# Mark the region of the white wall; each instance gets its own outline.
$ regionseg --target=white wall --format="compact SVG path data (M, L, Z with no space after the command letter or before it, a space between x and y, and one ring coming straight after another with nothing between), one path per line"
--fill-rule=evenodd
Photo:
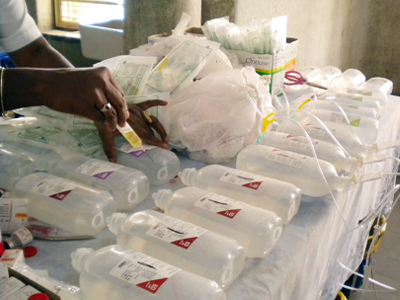
M400 95L400 0L258 0L202 0L202 22L214 18L228 15L231 21L240 24L252 18L271 18L283 15L288 15L288 36L298 38L300 43L298 53L298 66L315 66L320 67L331 65L338 67L343 71L348 68L356 68L363 72L367 78L378 76L384 77L393 81L395 86L394 93Z

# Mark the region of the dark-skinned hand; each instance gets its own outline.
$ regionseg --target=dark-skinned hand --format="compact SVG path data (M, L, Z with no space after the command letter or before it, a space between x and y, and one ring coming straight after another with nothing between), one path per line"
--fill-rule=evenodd
M160 147L168 150L168 143L169 141L165 130L161 123L155 116L151 115L151 122L145 117L144 111L154 106L163 106L167 105L167 102L162 100L150 100L139 103L128 105L129 117L127 120L128 123L141 139L143 143ZM106 155L111 162L117 162L117 157L114 138L118 134L118 130L110 131L104 122L97 122L96 125L102 140L103 148ZM155 136L155 132L159 133L160 139Z

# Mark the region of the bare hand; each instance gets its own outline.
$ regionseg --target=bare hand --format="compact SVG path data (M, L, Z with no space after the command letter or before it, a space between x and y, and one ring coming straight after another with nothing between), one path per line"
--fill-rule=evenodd
M103 122L108 130L115 130L117 122L121 126L125 125L125 122L129 115L123 92L118 84L112 76L108 69L104 67L98 68L72 69L60 69L55 71L54 78L60 84L55 84L53 89L47 86L49 95L46 102L46 106L59 111L83 116L98 122ZM108 103L112 104L107 111L102 111L102 109Z
M163 106L167 105L167 101L157 100L150 100L136 104L129 104L128 107L130 115L128 121L129 124L142 140L143 143L157 146L163 148L168 149L168 138L164 128L157 118L152 115L148 118L145 114L145 110L151 107L160 105ZM101 137L105 154L111 162L117 162L117 157L114 139L118 133L116 130L112 131L107 130L103 122L99 123L96 123L97 128ZM153 129L159 134L160 138L159 140L155 135Z

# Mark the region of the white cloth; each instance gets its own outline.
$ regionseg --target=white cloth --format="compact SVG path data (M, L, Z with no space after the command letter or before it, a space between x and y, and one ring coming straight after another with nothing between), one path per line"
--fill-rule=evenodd
M25 46L41 36L41 34L32 17L28 13L25 1L23 0L0 0L0 45L2 52L11 52L19 49Z

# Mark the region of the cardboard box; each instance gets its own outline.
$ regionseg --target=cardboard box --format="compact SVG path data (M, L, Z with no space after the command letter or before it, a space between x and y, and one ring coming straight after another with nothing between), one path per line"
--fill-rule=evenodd
M49 297L50 300L61 300L60 296L59 296L41 285L35 281L23 275L14 269L10 268L8 269L10 277L14 277L16 278L26 285L28 285L45 294Z
M240 63L245 66L253 66L256 70L259 75L271 75L270 91L271 93L277 89L283 87L284 77L286 71L294 70L297 58L298 40L294 38L287 38L287 42L285 50L279 53L271 55L269 54L255 54L243 51L235 50L226 50L237 55Z

